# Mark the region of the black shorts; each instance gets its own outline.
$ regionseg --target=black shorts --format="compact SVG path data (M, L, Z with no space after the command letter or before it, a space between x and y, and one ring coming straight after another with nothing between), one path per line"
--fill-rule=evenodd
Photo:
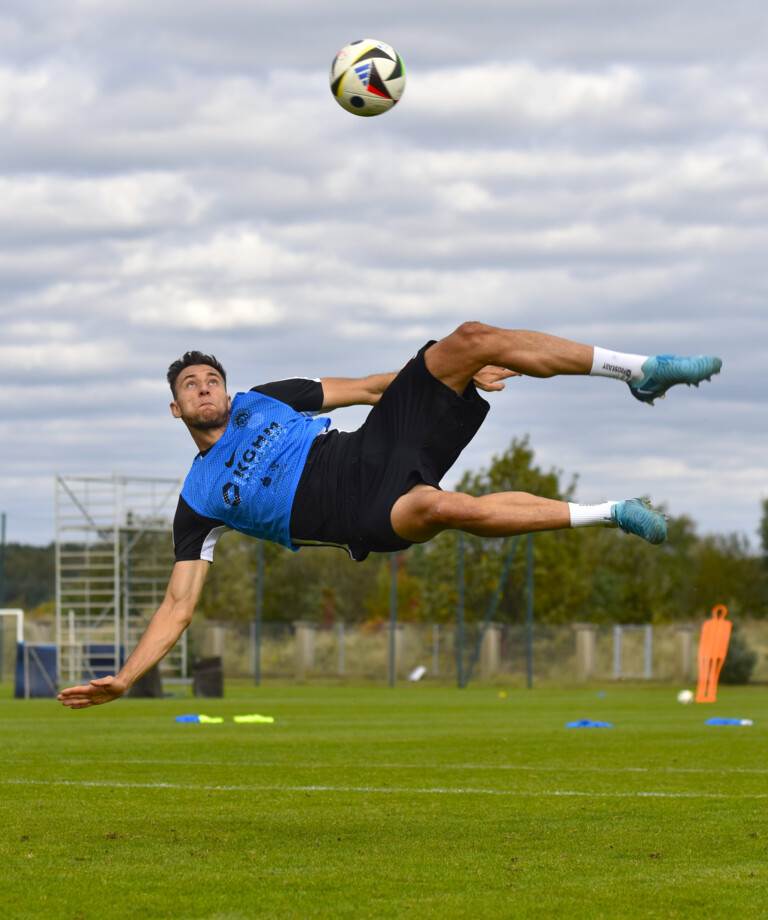
M395 534L389 516L396 501L419 482L439 488L440 482L479 429L490 407L471 382L461 397L427 371L423 353L435 342L429 342L399 373L370 412L364 424L355 432L334 431L318 436L310 450L296 493L291 518L291 535L293 540L347 544L354 559L362 560L371 552L393 552L412 545Z

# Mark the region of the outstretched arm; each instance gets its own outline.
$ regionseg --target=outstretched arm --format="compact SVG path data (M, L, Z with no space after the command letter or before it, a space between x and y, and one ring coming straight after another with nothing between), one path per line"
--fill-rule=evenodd
M210 564L203 560L176 562L173 570L163 602L155 613L135 649L117 675L90 681L88 685L64 689L57 698L65 706L75 710L109 702L122 696L139 678L164 657L178 640L190 622Z
M360 405L376 405L384 391L396 377L396 373L370 375L363 378L321 378L324 396L322 411L328 412L338 408ZM513 376L520 376L517 372L494 366L488 366L481 369L474 377L474 383L480 389L487 391L496 391L504 388L503 380Z

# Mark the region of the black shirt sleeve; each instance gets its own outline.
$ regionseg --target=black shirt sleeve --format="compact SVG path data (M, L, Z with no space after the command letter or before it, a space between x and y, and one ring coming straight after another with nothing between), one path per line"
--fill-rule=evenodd
M320 380L300 377L286 379L262 384L252 387L251 390L262 394L285 403L298 412L315 414L321 411L324 397L323 388Z
M175 558L176 562L204 559L212 563L214 547L217 541L224 533L231 529L220 520L203 516L190 507L180 495L173 525L173 537Z

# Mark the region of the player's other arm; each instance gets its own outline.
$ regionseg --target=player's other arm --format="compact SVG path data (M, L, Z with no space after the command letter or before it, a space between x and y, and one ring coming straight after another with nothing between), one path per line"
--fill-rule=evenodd
M174 567L163 602L155 613L135 649L117 675L90 681L88 685L64 689L57 698L66 707L78 709L109 702L120 697L145 673L165 656L178 640L191 621L210 564L205 560L179 561Z
M396 373L370 375L363 378L321 378L324 398L321 411L331 411L337 408L359 405L376 405L384 391L396 377ZM490 392L504 389L503 380L520 374L498 366L485 366L474 376L474 383L479 389Z
M321 384L323 388L323 402L321 410L327 412L339 408L357 405L366 405L373 406L378 402L383 392L395 378L396 372L387 374L376 374L361 378L321 378Z

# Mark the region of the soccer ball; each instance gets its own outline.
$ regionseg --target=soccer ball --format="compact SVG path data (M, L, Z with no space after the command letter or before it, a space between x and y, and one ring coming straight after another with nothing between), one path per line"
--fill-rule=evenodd
M680 691L677 695L677 699L679 703L686 705L692 703L694 699L694 695L692 691L688 689L685 689Z
M402 95L405 85L405 69L402 59L390 45L373 39L363 39L348 44L338 52L333 61L329 77L331 90L337 102L346 110L359 116L372 116L380 114L392 108Z

